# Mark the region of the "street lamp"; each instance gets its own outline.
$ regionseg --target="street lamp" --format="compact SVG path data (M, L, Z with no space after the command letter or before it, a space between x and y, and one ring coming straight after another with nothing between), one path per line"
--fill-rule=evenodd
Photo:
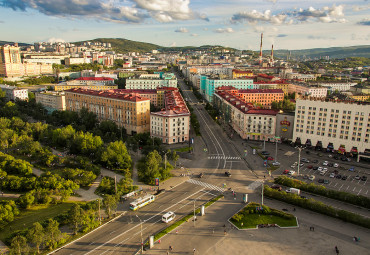
M101 225L101 218L100 205L100 199L97 199L98 203L98 207L99 217L99 225Z
M277 141L276 139L276 143L275 154L275 162L277 162Z
M194 199L194 211L193 209L194 213L194 219L193 217L194 227L195 227L196 216L195 215L195 205L196 199Z
M301 151L305 148L300 147L296 147L299 151L298 157L298 161L297 164L298 162L297 175L299 176L300 165L300 161Z
M141 232L140 230L141 238L141 254L143 254L143 243L142 228L142 222L141 218L137 215L134 215L140 220L140 224Z
M166 170L167 162L167 153L169 153L169 151L165 152L163 150L165 161L165 168Z

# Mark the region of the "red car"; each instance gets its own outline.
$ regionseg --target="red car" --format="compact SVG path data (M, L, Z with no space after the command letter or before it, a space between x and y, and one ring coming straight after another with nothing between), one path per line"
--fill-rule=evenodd
M265 159L269 160L274 160L273 157L270 156Z
M308 165L307 167L308 169L312 169L314 167L312 165Z
M283 174L288 174L289 172L289 170L287 169L283 171Z

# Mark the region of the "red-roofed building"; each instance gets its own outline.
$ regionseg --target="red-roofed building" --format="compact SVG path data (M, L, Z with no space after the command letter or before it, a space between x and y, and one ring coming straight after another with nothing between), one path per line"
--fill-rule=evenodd
M253 106L253 104L245 102L243 99L236 94L232 94L227 91L216 91L214 98L214 105L219 109L222 114L221 120L228 124L244 139L273 141L275 138L276 116L278 112L270 109L259 109Z

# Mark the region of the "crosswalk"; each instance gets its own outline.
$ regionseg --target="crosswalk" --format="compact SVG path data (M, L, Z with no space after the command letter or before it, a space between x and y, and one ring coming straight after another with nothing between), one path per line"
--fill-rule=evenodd
M238 157L222 156L210 156L207 158L212 160L216 159L229 160L239 160L242 158Z
M225 191L225 189L217 186L215 185L210 184L196 180L192 179L189 179L187 182L197 185L199 185L205 187L209 189L214 190L221 192L221 193Z
M247 189L254 190L261 186L262 182L260 181L255 181L253 182L247 186Z

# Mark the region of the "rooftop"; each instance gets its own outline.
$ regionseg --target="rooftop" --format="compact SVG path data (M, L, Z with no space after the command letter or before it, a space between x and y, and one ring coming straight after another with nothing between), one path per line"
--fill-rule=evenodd
M113 78L105 77L81 77L74 80L79 80L94 81L114 81L114 79Z
M88 95L94 96L101 97L111 98L126 101L137 102L144 101L148 101L149 99L140 96L136 93L123 93L117 90L108 90L100 91L87 89L79 88L76 88L68 90L64 91L67 93L72 93Z

